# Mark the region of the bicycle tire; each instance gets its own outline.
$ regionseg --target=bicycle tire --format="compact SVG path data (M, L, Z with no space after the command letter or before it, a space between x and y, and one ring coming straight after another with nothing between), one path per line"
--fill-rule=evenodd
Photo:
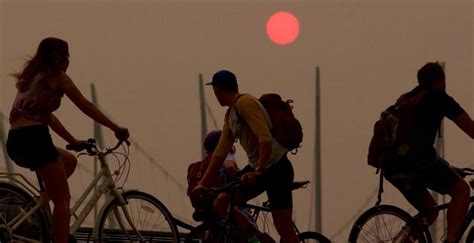
M310 231L306 231L299 234L298 237L300 242L309 243L314 242L325 243L329 243L331 242L328 238L321 234L317 232Z
M158 199L151 195L140 191L128 191L121 194L126 203L127 208L131 218L138 231L143 237L145 242L171 242L175 243L179 242L179 234L177 228L169 211ZM115 198L106 205L99 217L99 221L96 227L97 231L95 236L98 241L103 243L108 242L140 242L139 236L135 232L126 220L118 198ZM120 213L119 217L124 219L125 225L117 223L116 217L114 212Z
M411 228L410 235L416 238L415 242L424 243L428 242L427 231L419 229L416 225L415 219L405 211L397 207L390 205L380 205L371 208L364 212L355 222L351 230L349 237L349 243L376 242L395 242L396 238L399 237L400 233L407 225Z
M32 207L36 205L36 204L31 195L21 188L8 182L0 182L0 242L16 242L20 241L27 242L49 242L51 237L49 225L44 212L39 209L26 219L16 229L11 232L6 225L21 212L25 213Z

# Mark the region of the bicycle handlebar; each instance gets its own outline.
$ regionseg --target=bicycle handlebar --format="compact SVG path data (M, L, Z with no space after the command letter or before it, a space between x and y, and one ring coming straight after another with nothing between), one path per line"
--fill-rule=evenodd
M240 180L237 180L230 182L221 187L218 187L204 188L205 191L221 193L219 192L228 192L232 190L232 189L237 187L241 185L241 184Z
M474 175L474 169L470 168L460 168L459 171L457 171L462 178L465 178L466 176L470 176Z
M82 154L87 154L91 156L97 155L98 154L100 149L98 147L95 140L96 139L90 138L80 144L74 145L69 144L65 146L67 150L72 150L78 152L85 150L87 152ZM115 150L124 142L123 140L119 140L115 146L111 148L106 149L105 153L110 152Z

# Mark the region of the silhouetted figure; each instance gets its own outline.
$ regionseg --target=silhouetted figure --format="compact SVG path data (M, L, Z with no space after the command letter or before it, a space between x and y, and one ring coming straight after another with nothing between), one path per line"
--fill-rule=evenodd
M412 127L409 131L409 145L395 153L389 158L385 158L384 167L384 177L393 184L417 210L433 207L437 205L427 188L442 194L449 194L452 198L447 213L447 222L448 223L446 242L454 242L460 229L469 205L470 187L458 174L455 167L450 166L448 162L439 156L434 148L435 138L441 124L442 119L446 117L453 121L458 127L472 138L474 138L474 122L459 104L450 96L446 92L446 82L444 70L440 64L431 62L424 65L417 73L418 85L409 92L402 95L400 99L410 98L424 93L414 107L412 122ZM426 217L423 223L427 226L432 224L437 218L437 212Z
M214 74L212 80L208 85L212 85L216 97L221 106L228 107L225 117L225 122L222 130L222 134L209 166L199 186L207 186L211 175L215 173L223 162L226 155L231 149L237 138L245 151L249 160L248 164L243 170L244 174L240 177L242 182L249 185L253 185L253 191L241 191L245 200L253 198L265 191L270 202L271 212L274 224L283 242L288 243L299 242L293 227L292 218L292 210L293 206L291 184L294 177L293 167L286 155L288 150L279 144L272 136L270 130L271 122L264 109L256 98L248 94L239 94L236 76L231 71L223 70Z
M96 121L111 129L119 140L126 140L129 136L128 129L118 126L108 118L82 95L66 72L69 65L69 52L67 42L56 38L47 38L42 40L34 57L27 62L22 72L12 75L17 79L16 86L18 91L10 113L10 129L7 142L7 150L10 157L17 165L37 172L44 183L48 196L54 202L53 219L54 243L64 243L68 241L68 237L70 217L70 193L67 178L74 172L77 162L75 156L63 149L55 147L50 136L49 127L71 145L80 145L83 141L77 139L68 132L53 112L59 108L64 94L84 113Z

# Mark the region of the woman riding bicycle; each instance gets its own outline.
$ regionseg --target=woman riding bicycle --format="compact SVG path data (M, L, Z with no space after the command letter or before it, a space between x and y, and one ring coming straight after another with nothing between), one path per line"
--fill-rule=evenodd
M68 237L70 217L70 193L67 178L74 172L77 162L75 156L63 149L55 147L52 141L48 126L71 145L78 145L84 141L77 139L68 132L56 116L52 113L60 107L61 99L64 94L85 114L97 122L111 129L119 140L126 140L129 136L128 129L117 125L108 118L82 95L66 72L69 65L69 51L67 42L57 38L45 38L40 43L36 55L28 61L22 71L12 75L17 79L16 86L18 91L10 113L10 129L7 142L7 152L14 162L18 165L36 172L44 183L48 196L54 202L53 219L54 243L64 243L68 241Z

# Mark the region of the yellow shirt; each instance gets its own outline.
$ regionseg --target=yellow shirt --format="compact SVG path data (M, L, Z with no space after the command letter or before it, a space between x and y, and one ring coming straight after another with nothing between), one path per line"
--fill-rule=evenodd
M247 94L236 96L237 101L233 107L228 109L225 118L223 130L221 135L221 139L229 141L238 138L249 159L249 164L254 168L256 167L259 156L258 145L261 142L272 142L272 152L269 160L266 165L268 167L280 160L282 156L286 154L288 150L279 144L272 136L270 131L271 125L270 119L264 108L256 98ZM223 143L220 141L214 153L215 154L225 158L226 152Z

